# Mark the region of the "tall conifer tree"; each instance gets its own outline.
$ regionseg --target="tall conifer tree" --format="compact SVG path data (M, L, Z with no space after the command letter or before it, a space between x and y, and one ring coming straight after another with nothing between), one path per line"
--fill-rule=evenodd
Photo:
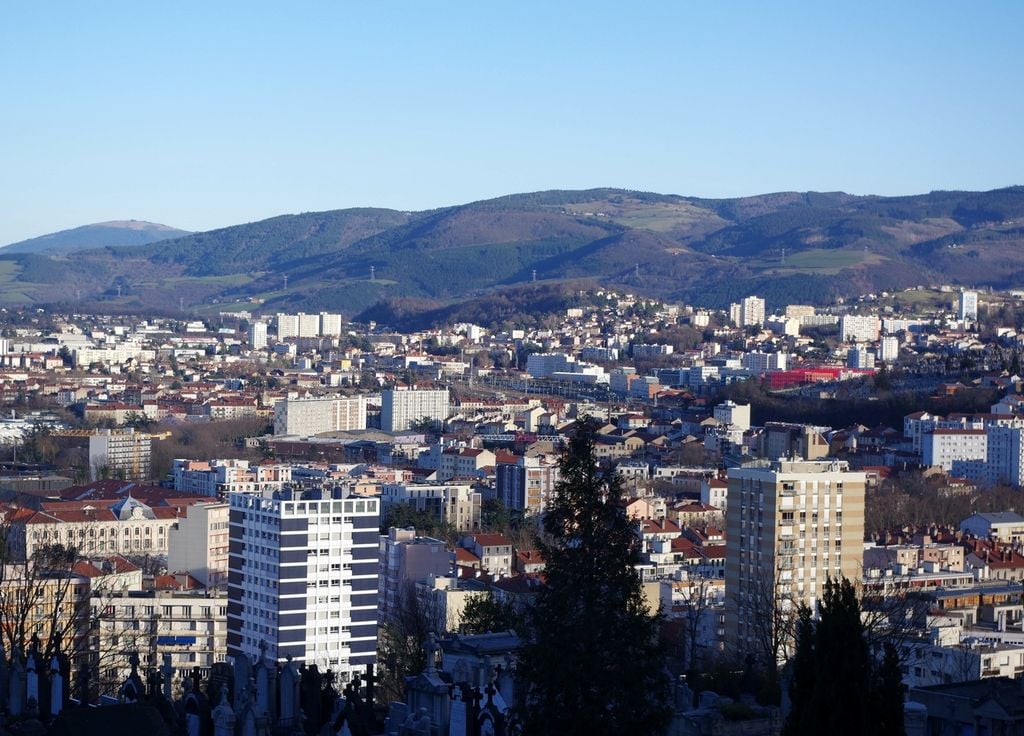
M670 717L665 656L659 642L659 617L650 611L644 599L640 579L634 567L639 555L637 527L626 515L621 501L623 493L617 474L599 469L595 452L595 427L591 421L582 421L561 462L561 479L545 514L539 548L546 565L546 580L531 612L532 634L519 661L526 697L523 732L531 735L585 733L589 736L663 733Z
M887 736L902 736L904 730L901 674L895 649L887 643L884 658L878 662L870 650L861 617L861 607L852 583L844 579L827 581L818 609L818 620L813 620L807 608L801 610L797 633L797 649L792 665L791 708L784 730L785 736L856 736L869 733Z

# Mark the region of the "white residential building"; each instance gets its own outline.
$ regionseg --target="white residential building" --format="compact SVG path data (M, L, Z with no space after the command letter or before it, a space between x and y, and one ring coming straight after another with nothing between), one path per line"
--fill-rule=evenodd
M382 392L381 426L384 431L395 432L408 430L414 421L425 420L441 423L450 415L450 402L448 389L434 390L408 390L390 389Z
M730 304L730 318L733 323L739 327L754 326L758 326L764 324L765 318L765 300L756 296L749 296L737 303Z
M1018 420L1011 420L1005 423L991 424L987 428L986 482L990 485L1009 485L1017 487L1024 486L1024 423Z
M296 435L306 437L328 432L364 430L366 426L366 398L362 395L349 397L339 396L288 398L277 401L274 407L274 435Z
M878 340L880 332L880 321L877 315L844 315L839 319L840 329L840 340L844 342L874 342Z
M894 362L898 359L900 347L899 337L893 336L885 336L880 339L880 344L878 352L878 361L885 363L889 363Z
M251 463L247 460L233 459L216 459L208 461L198 461L182 459L174 459L171 470L175 489L182 492L210 497L225 496L232 493L251 493L272 492L280 489L291 481L291 466L287 464L273 463Z
M312 338L319 337L321 333L320 318L320 314L306 314L301 312L297 315L298 323L298 337L303 338Z
M673 345L664 344L634 344L632 350L633 357L637 359L651 359L671 355L674 351Z
M283 340L299 336L299 320L298 316L279 313L276 316L277 340Z
M155 666L169 656L171 666L181 673L198 667L211 668L216 663L225 661L227 653L226 641L227 599L225 594L203 590L179 591L174 590L148 591L137 589L104 593L92 599L91 629L92 649L100 654L102 665L96 676L102 688L113 692L132 672L129 652L138 652L145 667Z
M571 372L575 361L572 357L561 353L534 353L528 356L526 371L532 378L547 378L557 372Z
M341 337L343 321L340 314L320 312L320 335L324 337Z
M958 313L960 321L976 321L978 317L978 296L977 292L964 290L959 294Z
M715 406L713 412L714 419L720 423L743 431L749 430L751 425L750 412L751 408L749 404L744 405L736 403L730 400L729 400Z
M285 490L270 498L248 493L231 495L227 635L227 656L256 658L266 646L266 656L279 663L289 659L337 672L343 682L375 661L378 609L379 500L309 489L300 495Z
M847 367L858 369L875 369L875 353L864 346L855 346L848 350L846 363Z
M419 511L426 511L439 521L449 524L458 530L476 530L480 525L482 502L482 495L467 483L390 483L381 485L380 498L385 512L394 504L406 504Z
M983 429L941 429L937 428L923 434L922 458L925 465L941 467L948 472L953 470L954 463L960 461L985 461L987 457L987 432Z
M961 531L967 532L981 538L994 538L1001 542L1016 544L1024 541L1024 517L1014 512L991 512L989 513L976 513L961 522L960 527Z
M268 343L268 327L266 323L257 320L250 323L247 335L250 348L254 350L261 350L267 347Z

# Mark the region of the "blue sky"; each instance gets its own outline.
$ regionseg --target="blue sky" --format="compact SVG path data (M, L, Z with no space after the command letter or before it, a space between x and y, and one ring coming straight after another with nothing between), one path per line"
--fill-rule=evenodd
M610 186L711 197L809 189L881 194L917 193L937 189L986 189L1024 182L1024 57L1019 48L1024 2L664 3L343 3L339 2L9 3L0 17L0 244L104 219L148 219L188 229L210 229L285 213L370 205L419 209L538 189Z

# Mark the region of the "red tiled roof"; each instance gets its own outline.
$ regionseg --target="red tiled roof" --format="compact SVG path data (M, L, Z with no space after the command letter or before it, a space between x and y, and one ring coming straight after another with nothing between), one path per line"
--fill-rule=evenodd
M482 547L505 546L511 546L511 541L501 533L484 533L474 535L474 539L477 544Z

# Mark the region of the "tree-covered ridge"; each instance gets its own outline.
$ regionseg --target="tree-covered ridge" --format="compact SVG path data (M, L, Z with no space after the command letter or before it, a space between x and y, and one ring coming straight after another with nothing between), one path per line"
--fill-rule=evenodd
M732 199L705 199L614 189L539 192L513 195L418 213L366 208L282 216L139 247L79 251L73 257L0 253L0 304L55 303L69 292L46 287L56 279L80 284L83 299L108 300L119 294L124 306L197 307L225 301L256 300L271 310L332 309L353 316L380 302L419 298L443 307L500 289L583 279L645 295L719 307L754 292L767 298L769 309L788 302L824 303L843 296L943 282L1006 288L1024 284L1024 186L985 192L943 192L901 197L856 196L843 193L787 192Z

